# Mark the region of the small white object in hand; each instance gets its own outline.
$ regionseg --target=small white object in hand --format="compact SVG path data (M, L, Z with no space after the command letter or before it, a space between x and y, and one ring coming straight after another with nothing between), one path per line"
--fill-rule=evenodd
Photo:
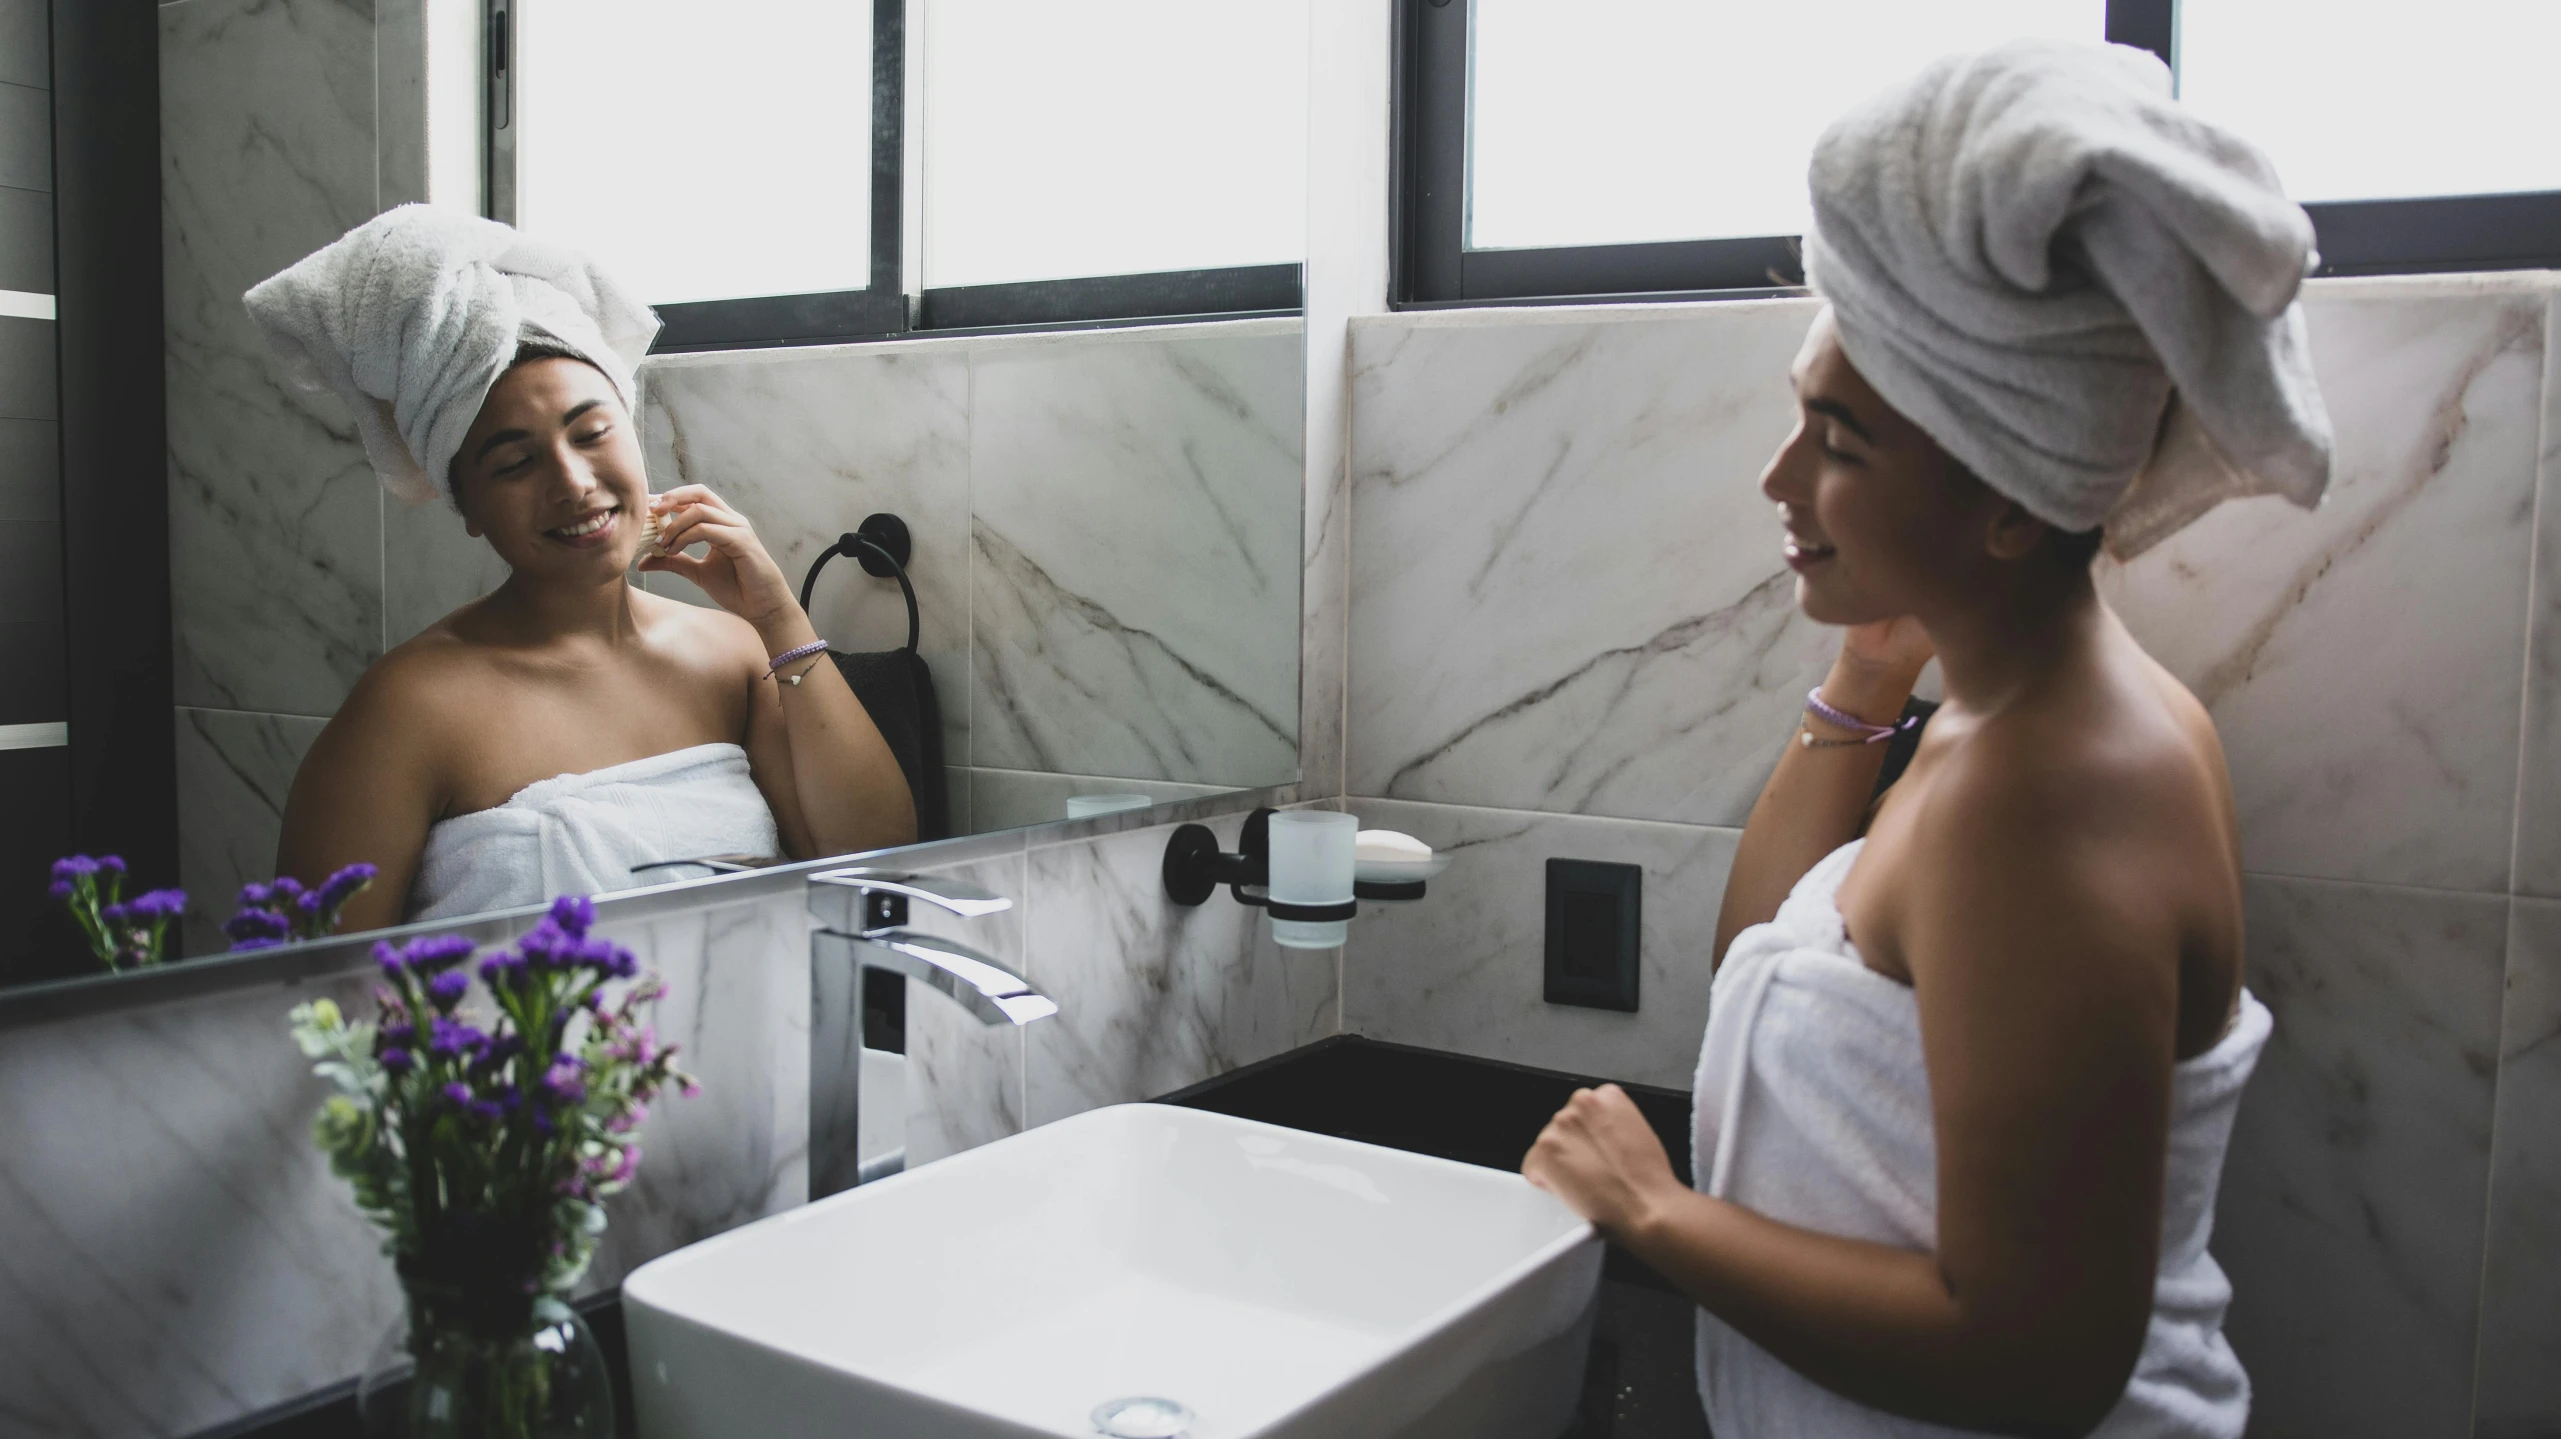
M1380 828L1358 831L1355 846L1355 861L1366 861L1411 864L1429 861L1434 856L1431 847L1415 838L1400 832Z

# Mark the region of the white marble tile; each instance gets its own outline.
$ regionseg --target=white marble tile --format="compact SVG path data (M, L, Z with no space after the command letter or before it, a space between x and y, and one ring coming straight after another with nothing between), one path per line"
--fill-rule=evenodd
M1413 316L1353 321L1348 789L1350 794L1737 826L1765 778L1806 688L1818 680L1837 640L1799 614L1758 474L1793 422L1786 370L1813 312L1810 301L1778 301L1458 323Z
M1238 904L1222 889L1196 909L1175 905L1164 893L1160 866L1171 827L1162 826L1029 850L1027 940L1032 978L1062 1011L1027 1028L1027 1120L1037 1126L1098 1106L1152 1098L1339 1031L1339 952L1288 950L1272 944L1260 911ZM1210 823L1223 844L1233 847L1244 817L1230 814Z
M650 1258L806 1201L808 1193L809 1007L807 910L800 895L787 894L749 903L680 913L637 924L615 924L609 910L597 930L632 948L670 987L655 1017L659 1033L679 1046L678 1064L702 1082L698 1096L663 1095L642 1129L644 1158L632 1187L608 1202L609 1228L583 1287L604 1290Z
M382 504L383 598L386 649L403 643L456 609L495 590L509 576L509 568L489 544L468 534L458 511L442 498L414 506L388 497Z
M2106 580L2105 588L2135 634L2209 705L2226 748L2252 871L2502 892L2509 883L2536 459L2541 426L2546 297L2529 289L2450 285L2381 296L2353 287L2316 290L2308 304L2313 354L2338 437L2333 489L2321 510L2309 516L2272 497L2227 505Z
M1229 793L1231 786L1188 784L1162 780L1147 780L1029 771L980 768L969 771L969 831L981 833L1068 819L1066 805L1071 797L1138 793L1159 804Z
M2518 893L2561 898L2561 293L2555 293L2547 309L2542 398L2542 444L2537 467L2533 570L2526 667L2526 688L2516 820L2513 889Z
M912 981L908 983L905 1145L910 1168L1019 1132L1023 1127L1023 1082L1026 1028L985 1024L943 995ZM959 865L935 867L926 871L972 882L1016 901L1013 910L966 921L928 905L911 905L911 926L958 941L1023 970L1027 884L1024 856L1019 852Z
M2474 1432L2478 1439L2537 1439L2561 1432L2561 903L2520 898L2511 913L2491 1165Z
M0 1130L10 1137L0 1175L0 1383L0 1428L14 1434L177 1437L356 1374L397 1311L397 1290L376 1238L308 1138L308 1122L324 1092L287 1034L286 1011L320 993L356 1005L368 988L360 976L305 988L268 988L12 1032L0 1044Z
M244 883L273 879L282 812L295 772L327 721L301 716L181 708L176 723L180 874L174 880L191 895L185 923L187 953L199 955L224 951L230 946L218 927L234 913L234 899ZM168 882L166 877L137 877L153 886Z
M2508 903L2507 898L2255 876L2247 881L2248 982L2274 1013L2275 1031L2243 1100L2224 1172L2212 1249L2235 1286L2226 1330L2254 1385L2253 1434L2389 1439L2463 1435L2470 1410Z
M1715 922L1739 833L1731 829L1355 798L1349 804L1364 826L1405 830L1453 859L1420 902L1364 905L1344 952L1345 1030L1369 1037L1586 1075L1688 1089L1705 1031ZM1638 865L1643 870L1638 1011L1631 1014L1552 1004L1544 1001L1545 861L1560 858Z
M1070 347L988 349L972 356L973 656L969 762L975 766L1137 776L1235 787L1287 782L1297 776L1303 416L1300 337L1294 324L1267 324L1247 333L1128 332Z
M289 391L240 304L245 289L376 213L375 40L371 0L195 0L159 9L164 289L177 699L182 703L255 711L328 714L381 647L382 631L380 498L347 414L338 401Z
M873 512L894 512L907 523L915 547L908 571L918 593L922 652L933 674L944 723L946 764L967 764L970 485L968 443L969 376L966 353L943 346L915 351L879 346L847 346L745 354L671 357L651 362L643 376L643 435L653 490L697 482L711 487L747 516L796 588L819 553ZM830 561L812 597L812 622L840 650L882 650L904 644L907 614L896 580L871 578L849 559ZM699 603L706 601L689 582L652 575L651 587Z

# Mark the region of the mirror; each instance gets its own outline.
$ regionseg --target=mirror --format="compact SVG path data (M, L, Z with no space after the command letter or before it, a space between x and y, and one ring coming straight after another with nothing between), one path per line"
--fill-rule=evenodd
M291 387L240 299L249 287L401 202L509 220L623 278L663 323L623 422L649 496L700 486L751 527L763 555L847 677L858 715L882 748L837 768L880 790L791 791L805 811L913 809L898 838L967 835L1292 782L1297 778L1302 454L1304 10L1119 1L1069 9L1014 0L743 0L714 14L688 0L384 0L381 16L173 4L160 9L161 175L177 833L117 846L176 855L175 873L133 871L125 889L185 888L171 959L220 953L243 885L362 859L414 880L351 905L348 917L391 923L840 853L808 814L726 829L707 810L771 800L826 750L809 732L815 654L765 679L764 629L699 612L745 608L737 591L647 564L571 605L558 573L518 560L578 538L538 506L476 506L469 463L422 504L384 493L343 400ZM22 983L102 972L35 875L12 880L45 915L1 979ZM583 445L561 402L560 440L516 443L537 470ZM692 751L722 761L708 791L661 783ZM599 368L540 354L499 381L563 366L595 389ZM287 820L312 841L279 863Z

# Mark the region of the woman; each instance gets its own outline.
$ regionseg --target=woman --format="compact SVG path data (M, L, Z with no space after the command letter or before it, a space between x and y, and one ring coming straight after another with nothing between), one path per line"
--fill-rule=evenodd
M2243 984L2240 860L2231 789L2209 717L2137 644L2095 593L2088 570L2101 533L2156 538L2256 477L2308 503L2326 484L2329 433L2304 358L2296 291L2311 262L2309 227L2255 151L2176 109L2157 61L2094 47L2023 45L1948 61L1834 127L1816 151L1808 278L1829 302L1793 371L1800 422L1763 474L1807 615L1846 628L1841 651L1748 820L1720 913L1711 1018L1698 1073L1693 1191L1617 1087L1579 1092L1536 1142L1523 1170L1700 1302L1700 1392L1718 1438L1996 1433L2239 1436L2248 1383L2219 1329L2230 1288L2204 1248L2231 1113L2270 1026ZM1933 654L1946 688L1906 774L1870 812L1881 744Z
M722 853L806 858L900 844L914 837L913 807L894 756L825 653L788 583L745 519L700 485L651 496L632 420L632 377L656 321L583 259L490 222L414 206L388 212L249 293L247 304L298 379L347 397L385 486L410 498L436 487L510 567L506 582L382 657L360 680L305 759L286 806L277 867L307 883L358 860L379 866L377 881L342 911L348 929L464 914L685 874L642 866ZM649 594L628 581L634 563L693 581L721 608L712 611Z

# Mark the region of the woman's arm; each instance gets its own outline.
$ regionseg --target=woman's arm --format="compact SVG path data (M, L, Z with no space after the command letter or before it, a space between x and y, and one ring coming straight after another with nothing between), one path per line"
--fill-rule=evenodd
M313 888L345 865L364 861L378 866L375 879L340 910L339 932L349 933L400 924L427 836L443 805L429 757L434 743L425 711L400 700L405 683L395 659L370 670L315 741L295 775L285 805L275 870Z
M753 680L747 748L757 769L770 780L766 791L785 841L797 858L816 858L908 843L916 836L915 806L896 758L834 664L822 652L784 667L783 675L802 679L796 686L783 677ZM762 676L766 659L819 639L785 579L746 520L702 486L683 486L656 499L666 553L643 556L638 568L673 573L695 582L717 603L752 626L763 649L753 673ZM702 559L679 553L694 542L711 547Z
M1583 1092L1548 1126L1523 1169L1719 1317L1816 1383L1869 1406L1938 1423L2024 1434L2085 1434L2117 1402L2139 1355L2152 1304L2175 1032L2176 931L2122 876L2123 844L2059 841L2050 815L2044 823L1962 824L1930 836L1934 862L1901 938L1914 967L1938 1158L1938 1249L1918 1254L1794 1227L1683 1187L1632 1103L1613 1089Z
M1859 836L1887 746L1882 744L1809 748L1792 736L1747 820L1726 887L1711 956L1717 964L1740 931L1773 918L1790 890L1819 860ZM1898 716L1932 650L1917 621L1903 618L1850 629L1822 690L1828 704L1874 723L1890 723ZM1809 717L1808 726L1821 737L1852 737Z

